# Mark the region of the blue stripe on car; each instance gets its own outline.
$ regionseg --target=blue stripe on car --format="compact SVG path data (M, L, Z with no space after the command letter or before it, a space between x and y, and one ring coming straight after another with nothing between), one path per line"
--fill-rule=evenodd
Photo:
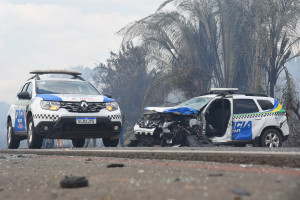
M39 94L35 97L39 97L46 101L61 101L63 100L59 97L55 95L43 94Z
M166 113L171 113L178 112L182 114L196 114L199 112L196 110L191 108L185 107L179 107L181 108L170 109L163 112Z
M105 96L103 96L103 102L107 103L110 102L115 102L115 99L109 98Z

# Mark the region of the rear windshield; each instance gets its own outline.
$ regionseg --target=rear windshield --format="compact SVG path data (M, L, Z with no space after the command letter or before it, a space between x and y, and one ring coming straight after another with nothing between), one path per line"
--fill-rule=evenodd
M99 95L99 93L91 84L87 82L67 81L52 81L46 80L48 81L37 81L36 92L38 94L73 94L92 95Z

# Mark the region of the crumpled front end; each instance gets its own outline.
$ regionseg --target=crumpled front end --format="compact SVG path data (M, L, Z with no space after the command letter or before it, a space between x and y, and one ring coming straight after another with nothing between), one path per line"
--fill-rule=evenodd
M197 136L197 138L201 137L202 130L201 123L197 116L197 111L187 108L160 108L148 107L146 112L143 115L142 119L139 120L134 127L134 130L137 141L131 146L153 146L157 145L162 146L190 146L188 137L193 136Z

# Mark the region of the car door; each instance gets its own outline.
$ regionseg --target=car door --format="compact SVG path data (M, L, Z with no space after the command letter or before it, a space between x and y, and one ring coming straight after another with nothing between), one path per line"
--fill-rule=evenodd
M227 98L219 97L221 98L216 98L207 105L203 112L204 116L203 117L203 132L207 137L212 138L213 142L226 142L231 140L232 130L232 98ZM215 110L214 109L214 105L215 107L216 105Z
M26 115L27 109L30 104L31 100L29 99L24 99L17 97L17 100L15 112L15 121L14 128L16 132L26 132L27 129L26 124ZM31 98L32 94L32 83L30 82L28 83L26 83L21 91L22 92L23 92L27 91L30 95Z
M259 114L259 110L257 106L257 105L253 99L234 99L233 102L233 121L232 136L232 140L252 140L256 133L260 131L262 126L263 126L265 118L263 118L263 116Z

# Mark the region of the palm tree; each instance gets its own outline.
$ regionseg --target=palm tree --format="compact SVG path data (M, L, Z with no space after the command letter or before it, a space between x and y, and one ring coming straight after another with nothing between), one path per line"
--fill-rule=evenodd
M209 89L211 85L217 86L223 86L223 75L219 58L219 44L216 18L214 8L210 3L203 1L165 1L155 13L141 20L131 24L122 29L119 33L124 35L123 43L131 41L135 38L138 38L149 53L149 58L157 65L159 70L164 73L149 87L149 93L153 93L154 89L163 85L166 90L159 92L163 100L172 89L183 89L187 96L194 96L200 93L205 92ZM177 6L177 10L169 11L162 9L171 2ZM183 81L184 78L188 81Z
M123 43L136 40L146 49L148 57L159 71L161 75L148 89L147 95L158 91L162 101L172 89L181 89L186 93L187 97L207 91L211 86L222 87L238 87L241 91L256 92L265 92L264 86L269 82L270 94L274 97L274 88L285 63L300 55L297 53L291 54L291 50L299 43L299 32L295 27L299 21L299 0L168 0L163 2L155 13L145 18L130 24L118 32L124 36ZM292 27L296 30L296 37L291 37ZM188 79L186 82L180 79Z
M300 56L300 51L296 49L293 50L296 46L300 44L300 0L263 0L261 1L257 1L258 13L259 11L262 19L261 27L260 40L262 44L262 53L259 58L260 65L264 67L267 73L269 86L270 96L274 97L275 93L274 89L276 85L278 79L281 73L285 68L285 64L291 60L295 58Z

